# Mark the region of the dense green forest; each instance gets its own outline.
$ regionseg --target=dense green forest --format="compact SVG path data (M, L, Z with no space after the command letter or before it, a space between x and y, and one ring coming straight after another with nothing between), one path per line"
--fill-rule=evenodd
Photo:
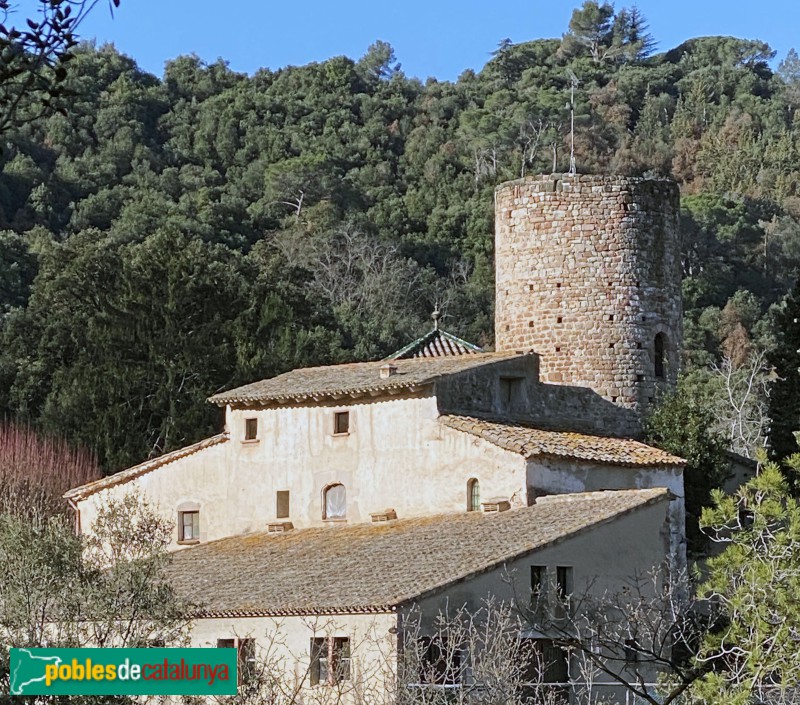
M390 45L378 41L359 59L341 58L247 76L187 55L168 63L162 79L144 72L112 47L83 46L69 64L69 109L6 133L0 160L0 417L17 418L94 450L108 472L209 434L220 426L219 412L204 401L214 391L301 366L381 357L428 329L434 306L444 311L443 327L482 345L492 345L493 261L493 188L505 179L568 168L570 70L577 76L575 149L579 172L670 175L681 185L685 324L684 394L692 405L715 409L716 429L733 448L749 454L769 436L776 454L793 450L800 419L798 364L800 295L800 59L793 51L779 63L765 43L728 37L702 37L657 54L643 18L636 10L611 11L590 3L575 12L563 38L500 44L481 72L466 71L453 83L404 76Z

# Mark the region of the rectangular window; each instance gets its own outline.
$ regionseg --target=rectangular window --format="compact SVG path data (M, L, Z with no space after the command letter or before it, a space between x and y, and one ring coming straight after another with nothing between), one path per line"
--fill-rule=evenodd
M565 600L572 594L572 567L558 566L556 570L556 579L558 596L561 600Z
M531 608L537 610L543 607L544 602L546 595L546 567L541 565L531 565L530 570Z
M500 402L502 407L506 409L511 409L520 407L523 402L523 386L524 378L518 377L502 377L499 379L500 391Z
M310 676L312 685L333 685L338 682L349 681L351 676L351 658L349 637L334 637L328 638L316 637L311 639L310 650L311 659Z
M276 496L276 517L279 519L290 518L290 491L286 490L287 491L277 491Z
M349 433L350 420L348 411L344 411L342 412L335 412L334 417L334 435L344 435Z
M245 431L244 440L249 441L257 440L258 434L258 418L246 418L245 421Z
M312 685L324 684L328 682L328 652L327 639L323 638L311 638L311 659L310 676Z
M249 638L226 638L222 639L217 639L217 648L237 648L237 659L238 681L240 684L249 682L256 676L256 664L255 639Z
M251 638L237 639L238 656L237 654L239 683L247 683L252 681L255 677L257 672L256 667L255 639Z
M437 636L438 637L422 637L419 641L420 656L419 669L419 683L433 685L454 685L461 682L461 652L450 644L446 638Z
M631 664L637 663L639 660L639 647L635 639L626 639L624 643L624 651L626 663Z
M527 687L532 693L536 693L536 685L545 683L554 684L565 684L569 682L568 667L568 659L566 651L549 639L528 639L523 642L523 652L525 661L524 680Z
M199 541L200 537L199 520L199 511L184 511L179 513L179 541Z

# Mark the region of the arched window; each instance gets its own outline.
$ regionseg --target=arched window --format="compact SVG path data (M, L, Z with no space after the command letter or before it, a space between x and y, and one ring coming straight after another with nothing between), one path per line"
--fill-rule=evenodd
M326 487L323 492L323 519L346 519L346 490L343 484L337 483Z
M467 484L467 511L480 511L480 488L479 481L473 477Z
M654 344L654 373L656 378L664 378L665 374L666 336L662 333L658 333L655 337Z

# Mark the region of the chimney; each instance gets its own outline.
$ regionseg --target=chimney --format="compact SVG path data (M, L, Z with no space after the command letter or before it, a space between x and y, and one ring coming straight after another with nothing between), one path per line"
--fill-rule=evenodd
M294 528L292 521L287 521L283 522L276 522L268 524L268 533L272 534L275 533L284 533L290 531Z
M382 511L370 514L372 522L375 523L380 522L384 522L397 519L396 511L392 508L388 508Z
M387 379L393 375L397 374L398 368L394 365L388 363L381 366L380 369L380 379Z

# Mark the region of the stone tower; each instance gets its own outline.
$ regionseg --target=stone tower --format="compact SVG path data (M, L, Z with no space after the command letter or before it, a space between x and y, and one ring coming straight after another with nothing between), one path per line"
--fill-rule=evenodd
M495 336L497 350L533 350L541 355L541 378L542 382L589 387L613 404L642 414L660 386L675 384L682 338L682 323L678 187L672 181L616 176L554 175L507 182L496 190L496 291Z

